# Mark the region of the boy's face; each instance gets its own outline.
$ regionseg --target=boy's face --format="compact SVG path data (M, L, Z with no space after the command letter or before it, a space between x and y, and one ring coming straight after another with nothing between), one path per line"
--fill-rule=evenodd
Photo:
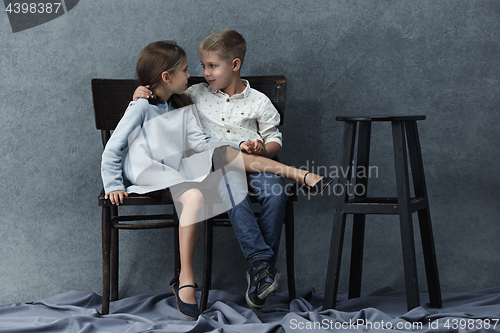
M205 52L200 54L200 59L203 69L203 75L206 80L210 85L212 89L226 91L224 90L231 85L233 81L235 71L233 65L229 63L216 53L212 52Z

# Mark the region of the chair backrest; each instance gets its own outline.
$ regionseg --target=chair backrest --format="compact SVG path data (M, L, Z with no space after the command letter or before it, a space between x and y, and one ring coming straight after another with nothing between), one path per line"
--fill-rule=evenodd
M96 128L101 130L103 143L104 146L109 139L111 134L110 130L114 130L132 98L135 89L139 86L139 81L132 79L100 79L96 78L91 81ZM280 114L281 120L280 125L283 124L285 112L286 88L286 76L282 75L274 75L272 76L257 76L243 77L249 81L251 87L263 93L269 98ZM205 82L204 77L192 77L188 80L190 85Z

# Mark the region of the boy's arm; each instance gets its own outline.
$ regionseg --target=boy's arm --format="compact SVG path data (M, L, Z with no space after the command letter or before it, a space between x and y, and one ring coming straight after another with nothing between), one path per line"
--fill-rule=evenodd
M277 156L281 149L281 145L273 140L265 145L265 151L262 155L269 158L273 158Z
M264 152L260 154L266 157L271 158L275 157L280 151L282 147L282 134L279 130L278 127L280 123L280 116L278 112L270 100L267 97L260 107L260 117L257 119L258 123L258 130L263 140L265 148Z
M134 91L133 98L134 101L138 100L139 98L143 98L148 99L153 97L152 91L150 89L150 85L145 85L147 86L140 86ZM192 97L194 89L193 86L186 89L185 94L190 95L188 96Z
M140 86L134 91L133 98L134 101L138 100L138 98L143 98L148 99L153 97L152 91L149 88L151 87L148 85L146 86Z

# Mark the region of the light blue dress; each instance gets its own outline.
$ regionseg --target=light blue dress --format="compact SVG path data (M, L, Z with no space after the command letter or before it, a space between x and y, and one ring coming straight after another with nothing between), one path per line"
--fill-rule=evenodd
M228 145L239 150L239 143L233 141L211 140L201 129L195 106L191 105L176 109L166 102L156 105L151 105L145 98L130 103L124 115L117 126L106 146L102 156L101 173L105 191L107 193L118 190L141 194L171 187L178 184L189 182L201 182L210 174L212 166L212 155L215 148Z

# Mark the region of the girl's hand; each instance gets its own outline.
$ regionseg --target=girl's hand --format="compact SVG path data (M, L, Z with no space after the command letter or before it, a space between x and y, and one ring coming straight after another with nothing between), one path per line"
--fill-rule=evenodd
M118 191L115 191L108 193L105 194L105 199L107 199L109 198L112 204L118 205L123 202L124 197L128 197L128 193L124 191L120 190L116 190Z
M148 86L139 86L135 91L133 95L133 100L135 101L139 99L137 98L143 98L148 99L153 97L152 91L148 88L150 88L150 85L146 85Z
M250 141L251 143L254 154L260 155L264 155L262 154L265 153L266 149L264 144L261 140L257 139L257 140Z
M240 149L244 152L248 153L249 154L263 155L264 154L266 150L265 146L261 140L257 139L258 140L247 140L247 141L240 144Z
M240 150L246 153L251 153L251 150L247 143L248 141L246 142L242 142L239 147L240 147Z

